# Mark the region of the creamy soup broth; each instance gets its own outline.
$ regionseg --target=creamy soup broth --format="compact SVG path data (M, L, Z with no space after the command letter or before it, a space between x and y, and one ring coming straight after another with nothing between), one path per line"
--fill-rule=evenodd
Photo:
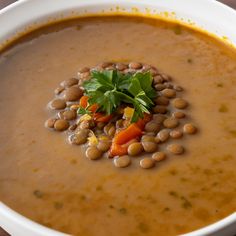
M235 153L236 141L236 51L213 38L202 33L174 24L157 20L134 17L93 17L64 22L43 28L30 34L1 54L0 61L0 200L18 212L31 219L44 225L60 231L76 235L92 236L107 235L155 235L162 236L186 233L217 221L236 211L236 157ZM118 169L106 158L92 162L86 158L82 147L70 145L65 141L65 134L52 132L44 128L44 122L48 117L46 105L53 97L53 91L61 81L76 76L78 69L85 66L93 66L102 61L138 61L155 65L161 71L172 76L175 82L184 88L184 96L191 104L185 113L197 124L199 131L194 137L184 138L185 154L178 156L169 155L167 160L149 171L138 168L136 164L124 169Z

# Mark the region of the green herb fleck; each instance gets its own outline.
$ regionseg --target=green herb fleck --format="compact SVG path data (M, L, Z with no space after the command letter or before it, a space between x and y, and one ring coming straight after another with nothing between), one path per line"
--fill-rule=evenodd
M59 202L54 202L54 208L59 210L60 209L63 207L63 203Z
M125 208L120 208L119 211L121 214L126 215L127 213L127 209Z
M116 111L120 104L123 103L131 104L134 109L134 113L131 122L136 122L138 119L143 117L143 113L150 113L149 111L154 104L152 100L156 95L156 91L152 86L152 82L153 78L149 72L141 73L140 72L133 74L129 73L127 74L123 74L115 70L104 71L100 72L95 70L91 74L91 79L84 82L83 87L84 85L85 93L89 98L88 103L89 104L87 108L78 110L78 114L86 114L88 108L94 104L98 104L99 108L97 111L104 112L109 115Z
M138 228L142 233L146 233L149 232L149 227L146 223L142 222L138 224Z
M83 115L87 114L91 114L91 111L87 110L87 108L80 107L79 109L78 107L77 113Z
M225 104L221 104L221 106L220 106L218 111L222 113L224 113L228 112L228 108Z
M44 194L39 190L35 190L33 193L36 198L42 198Z

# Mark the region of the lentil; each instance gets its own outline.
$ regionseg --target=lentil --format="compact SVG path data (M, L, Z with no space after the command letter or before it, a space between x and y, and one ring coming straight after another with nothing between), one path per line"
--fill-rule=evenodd
M173 113L172 116L178 119L186 118L184 117L187 115L184 115L186 114L180 111L177 111Z
M53 118L49 118L45 123L45 127L50 128L54 128L54 125L57 119Z
M159 131L161 127L159 126L161 125L153 121L148 122L145 126L145 131L148 132L158 132Z
M114 158L114 165L117 167L122 168L126 167L130 165L131 161L130 157L127 155L122 156L118 157L118 156Z
M135 69L136 70L142 68L142 64L137 62L130 62L129 67L131 69Z
M192 124L188 123L189 124L185 124L183 128L184 133L189 134L195 134L197 132L197 128Z
M161 142L164 142L168 140L169 138L169 132L170 134L169 130L165 129L161 130L157 135L157 136Z
M183 146L182 146L178 144L171 144L167 146L167 150L172 153L176 155L182 154L184 151L184 150Z
M64 87L70 87L74 85L78 84L78 82L79 82L77 78L70 78L68 79L64 81L63 81L61 85Z
M142 144L138 142L133 142L135 143L130 144L128 148L128 154L132 156L136 156L142 153L143 149L143 148Z
M162 91L162 95L168 98L172 98L176 96L176 91L175 90L170 88L167 88Z
M72 110L68 110L64 112L63 115L64 119L69 120L74 120L76 117L77 116L76 111Z
M170 128L175 128L179 125L179 121L175 118L171 118L173 117L165 119L163 123L164 127L168 128L172 129Z
M101 158L102 154L102 150L101 152L96 146L91 146L87 148L86 153L86 157L90 159L91 160L96 160L100 158Z
M159 161L158 162L163 160L166 159L166 154L163 152L155 152L154 154L153 152L152 159L154 159L155 161Z
M145 169L147 169L151 168L155 166L155 161L151 158L143 158L140 162L140 166Z
M185 109L188 105L187 101L181 98L175 98L173 101L173 106L178 109Z
M163 114L167 113L167 110L166 106L162 106L158 105L153 108L154 113L158 113Z
M172 130L170 133L170 137L171 137L175 139L181 138L183 136L183 132L179 130Z
M69 125L68 121L61 119L59 119L55 121L54 125L54 129L57 131L62 131L66 130L69 126Z
M169 99L163 96L160 96L156 98L155 101L156 105L162 105L167 106L169 103Z
M158 148L158 146L156 142L152 142L142 141L142 145L145 152L151 153L156 151Z
M67 89L66 90L64 96L65 100L68 101L75 101L79 99L83 94L83 90L78 87L79 86L74 86L72 87L71 87Z
M66 102L62 99L54 99L54 100L50 102L50 108L56 110L64 109L66 106Z
M97 147L100 151L104 152L108 151L111 145L111 142L109 141L104 141L106 140L102 141L100 140L97 146Z

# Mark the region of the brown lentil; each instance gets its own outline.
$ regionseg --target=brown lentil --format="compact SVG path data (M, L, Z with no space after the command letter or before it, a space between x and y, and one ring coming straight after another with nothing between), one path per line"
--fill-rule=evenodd
M142 158L144 159L140 160L140 166L145 169L147 169L151 168L155 166L155 161L151 158Z
M156 105L153 109L154 112L157 113L163 114L167 113L167 109L166 106L164 106Z
M64 91L64 87L60 86L58 87L54 90L54 92L57 96L58 95L63 91Z
M175 98L173 101L173 106L178 109L185 109L188 105L187 101L181 98Z
M68 110L64 112L63 115L64 119L69 120L71 120L75 119L77 115L75 110Z
M170 137L171 137L175 139L181 138L183 136L183 132L179 130L172 130L170 133Z
M156 75L153 79L153 81L154 85L163 83L163 79L161 75Z
M104 69L108 67L113 65L113 63L111 62L104 62L99 65L100 66Z
M186 118L184 117L187 115L184 115L186 114L180 111L177 111L173 113L172 116L178 119Z
M164 123L163 122L166 118L167 117L161 114L154 114L153 116L153 120L157 123L160 124Z
M49 105L51 109L57 110L64 109L66 106L66 102L62 99L55 99L51 101Z
M184 125L183 129L184 133L189 134L195 134L197 132L197 128L192 124L190 123L188 123Z
M103 129L106 124L103 122L98 122L97 125L98 130L99 129Z
M155 137L150 135L143 135L141 139L142 142L155 142Z
M66 130L69 126L69 125L68 121L61 119L59 119L55 121L54 125L54 129L57 131L62 131Z
M103 153L103 152L99 150L96 146L91 146L87 148L86 153L86 157L90 159L91 160L96 160L100 158L101 158L101 157Z
M126 167L130 165L131 161L130 157L127 155L122 156L118 157L118 156L114 158L114 165L117 167L122 168Z
M167 146L167 150L173 154L178 155L182 154L184 151L184 150L183 146L182 146L178 144L171 144Z
M178 119L174 118L170 117L172 118L169 118L165 119L163 123L164 127L172 129L172 128L176 128L179 124L179 123Z
M157 91L161 91L165 89L166 88L164 84L157 84L154 86Z
M100 151L104 152L108 151L111 145L111 142L107 140L106 142L105 140L103 141L100 140L97 146L97 147Z
M109 137L110 136L114 136L116 131L116 129L114 125L112 126L111 126L108 132Z
M83 94L83 90L78 87L79 86L74 86L72 87L71 87L67 89L66 90L64 96L65 100L68 101L75 101L79 99Z
M74 85L78 84L78 82L79 82L77 78L70 78L62 82L62 86L66 87L70 87Z
M163 142L164 142L169 139L169 132L170 134L169 130L165 129L161 130L157 135L157 139L158 137L160 141Z
M176 96L176 91L175 90L170 88L167 88L162 91L162 95L168 98L172 98Z
M54 125L57 119L53 118L49 118L45 123L45 127L50 128L54 128Z
M156 142L152 142L142 141L142 145L145 152L151 153L157 151L158 147L157 143Z
M87 142L88 134L89 134L89 130L83 129L85 130L78 130L74 135L70 136L70 142L74 144L81 145L79 144L83 144Z
M163 96L160 96L156 98L155 101L156 105L162 105L167 106L169 103L169 99Z
M142 153L143 149L143 148L142 144L138 142L133 142L135 143L130 144L128 148L128 154L132 156L136 156Z
M81 130L85 129L89 129L90 127L90 122L87 120L82 121L79 125L80 129L83 129Z
M160 124L159 124L154 121L152 121L148 122L145 126L145 131L148 132L158 132L159 131L161 127Z
M183 88L180 86L174 86L174 89L179 92L183 91Z
M130 62L129 65L130 70L131 69L135 69L136 70L142 68L142 64L138 62Z
M70 131L74 131L77 127L77 125L75 124L73 124L69 126L68 130Z
M155 161L159 161L158 162L163 160L166 159L166 154L163 152L155 152L154 154L153 152L152 159L154 159Z
M122 71L128 68L128 65L121 63L117 63L116 68L118 69L116 70Z
M89 72L90 70L90 68L88 67L84 67L78 70L79 73Z

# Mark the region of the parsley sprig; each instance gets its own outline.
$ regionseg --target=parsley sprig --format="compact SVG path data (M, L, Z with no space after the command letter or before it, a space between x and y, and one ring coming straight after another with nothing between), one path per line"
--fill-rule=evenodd
M96 104L100 105L98 111L104 112L108 115L114 113L119 106L123 103L131 104L134 108L134 112L132 117L131 122L136 122L138 119L143 117L143 113L150 113L149 111L154 104L152 100L156 95L156 93L152 86L152 82L153 78L149 72L142 73L140 72L133 74L129 73L124 75L116 70L106 70L101 72L94 70L91 74L91 79L84 82L83 85L86 94L89 98L89 104L87 108L77 111L81 114L86 114L90 105Z

